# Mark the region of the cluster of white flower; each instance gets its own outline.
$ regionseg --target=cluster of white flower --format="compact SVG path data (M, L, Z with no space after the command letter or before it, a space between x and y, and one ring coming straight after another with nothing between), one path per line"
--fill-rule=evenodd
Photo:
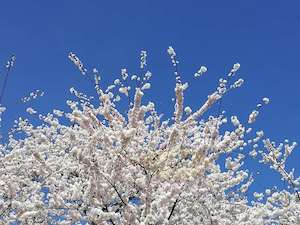
M70 89L70 93L77 97L79 99L80 99L81 102L85 102L85 101L87 102L91 100L92 98L93 100L93 97L89 97L85 94L76 90L74 87L71 87Z
M259 114L259 110L263 107L263 103L265 105L269 104L270 100L269 98L265 97L262 99L262 103L257 104L257 108L256 106L257 109L252 111L249 116L248 121L249 124L254 123L256 120Z
M227 89L226 85L228 81L225 79L221 78L220 80L219 78L219 85L217 89L217 90L220 95L224 95L226 93Z
M26 113L27 112L30 114L35 114L38 112L31 107L29 107L26 109Z
M2 118L2 114L6 111L6 107L4 107L0 106L0 128L1 126Z
M28 102L34 99L38 99L36 98L44 96L44 91L38 90L39 89L35 90L29 93L29 95L21 98L21 101L24 103Z
M248 121L249 125L250 124L255 122L258 115L259 115L259 111L255 110L253 110L249 116Z
M217 90L209 95L206 101L194 113L189 106L184 107L184 91L188 85L177 82L175 88L176 101L174 108L174 121L160 117L153 102L145 103L143 90L151 87L148 81L141 87L135 88L133 105L129 107L126 117L121 113L113 99L115 88L101 89L98 81L99 104L95 105L89 104L89 98L72 89L73 93L79 98L80 102L67 100L71 112L56 110L44 116L39 114L42 124L37 126L31 124L29 120L19 118L7 144L0 145L0 223L7 224L14 222L21 224L79 224L83 222L92 225L100 224L107 225L142 225L159 224L163 225L218 224L246 225L259 224L282 224L293 225L300 224L300 197L296 189L300 186L300 178L296 178L293 171L287 171L285 165L296 144L282 143L277 146L268 139L260 141L265 135L263 131L257 131L254 138L247 140L245 135L250 135L252 128L246 128L237 116L231 116L232 128L222 126L228 121L225 115L203 117L203 115L224 95ZM294 191L269 188L261 193L253 192L254 200L249 194L249 188L256 178L245 168L245 155L238 150L248 144L254 144L250 155L257 157L257 148L264 143L267 152L260 151L262 158L261 162L269 164L292 186ZM113 84L124 94L128 95L127 87L121 82L128 77L127 71L123 71L122 80L116 79ZM169 55L175 56L174 48L168 48ZM236 64L231 71L235 73L240 66ZM28 108L28 113L36 113L34 109ZM263 98L264 105L270 102L267 98ZM19 132L24 134L23 139L18 136ZM225 164L220 160L225 156ZM71 124L65 122L67 118Z
M177 83L181 83L181 79L180 75L178 71L178 64L179 62L176 58L176 53L173 47L172 46L168 46L170 47L167 50L167 51L171 59L172 64L175 69L174 73L175 77Z
M238 88L242 86L244 82L244 80L242 79L238 79L238 80L234 82L235 83L231 85L231 88Z
M6 64L6 68L11 69L15 64L16 60L16 56L14 55L12 55L9 59Z
M121 69L121 76L123 80L126 80L128 76L127 69Z
M177 66L175 65L179 62L176 60L176 54L174 48L172 46L168 46L170 47L167 49L167 51L171 58L173 65L173 66Z
M233 76L239 69L240 68L240 64L239 63L235 63L232 68L230 72L230 76Z
M53 114L59 117L62 117L64 113L64 112L60 110L54 109L53 112Z
M148 80L152 77L152 73L149 71L147 71L144 76L143 80Z
M195 77L199 77L203 74L207 72L207 68L205 66L201 66L199 70L194 74Z
M140 59L140 68L143 69L147 64L147 52L143 50L142 52L141 50Z
M75 53L70 52L68 58L69 56L69 58L75 65L83 75L85 75L87 71L87 70L84 66L82 62L80 60L76 55Z

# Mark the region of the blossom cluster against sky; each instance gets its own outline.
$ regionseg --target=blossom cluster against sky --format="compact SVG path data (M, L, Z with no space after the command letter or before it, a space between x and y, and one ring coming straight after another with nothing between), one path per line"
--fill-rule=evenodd
M141 50L148 50L148 67L153 73L152 90L144 97L154 101L159 109L167 115L173 112L174 82L172 68L166 50L170 44L176 49L183 81L192 84L185 96L186 101L193 110L200 106L222 77L231 69L233 64L239 62L241 66L239 73L245 81L245 86L241 89L234 91L223 100L223 107L230 113L239 115L241 121L247 121L249 113L263 97L268 96L272 101L261 113L254 127L264 129L266 135L278 142L286 138L300 142L300 133L299 80L298 57L300 48L299 39L300 34L298 9L300 4L298 1L237 1L160 1L98 1L94 0L88 1L37 1L30 0L26 1L1 1L0 6L0 24L1 40L0 45L1 83L3 79L5 61L13 52L17 57L16 65L10 75L3 103L8 108L3 117L2 133L11 127L15 118L25 114L25 108L31 105L41 112L45 113L54 108L66 108L65 102L69 94L68 89L73 86L92 95L93 91L90 82L81 75L68 59L69 52L73 52L80 57L86 68L92 70L95 66L103 76L103 85L110 83L119 75L122 68L126 68L130 74L139 73L139 55ZM255 184L264 187L270 184L283 184L273 172L263 170ZM22 104L20 99L37 89L45 92L43 97ZM297 163L300 153L296 150L290 161L290 166L299 170L296 174L300 175L300 169ZM193 76L203 64L209 70L199 79L195 80ZM257 163L249 159L249 165L258 171ZM271 179L267 183L265 178ZM269 178L271 174L275 178Z

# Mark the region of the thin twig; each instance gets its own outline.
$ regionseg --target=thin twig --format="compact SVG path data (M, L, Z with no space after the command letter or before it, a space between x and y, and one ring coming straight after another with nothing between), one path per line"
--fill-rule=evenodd
M179 201L179 198L177 198L173 204L171 211L168 217L168 220L170 220L171 216L172 216L178 201Z
M0 98L0 105L1 105L5 90L7 85L8 77L12 67L13 67L15 59L15 55L11 55L11 56L8 61L6 66L7 70L6 68L6 73L4 79L4 80L1 91Z

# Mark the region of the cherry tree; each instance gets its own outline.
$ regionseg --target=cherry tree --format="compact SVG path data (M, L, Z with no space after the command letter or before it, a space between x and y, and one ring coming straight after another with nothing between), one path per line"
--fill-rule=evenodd
M174 48L169 47L167 51L170 56L176 80L174 113L172 118L164 119L158 112L153 102L144 103L143 97L151 87L151 72L147 70L147 52L142 50L140 60L141 75L129 75L126 69L122 69L120 78L106 88L101 87L101 76L95 68L90 74L76 54L70 53L69 58L84 76L87 76L94 85L96 92L96 101L72 87L70 90L77 100L67 100L70 110L63 111L56 109L46 115L39 114L34 108L28 108L27 112L41 121L40 125L34 125L29 119L19 118L9 135L9 140L0 146L0 224L55 224L168 225L202 224L208 225L300 224L300 197L298 191L300 179L294 176L294 170L286 171L286 161L297 144L286 141L277 145L264 135L263 130L253 131L251 126L259 115L261 109L270 102L265 96L250 114L247 122L241 123L237 116L227 116L222 112L221 101L228 92L243 85L244 80L234 78L241 65L236 62L225 78L221 79L215 91L209 94L204 104L194 111L188 106L184 106L184 93L188 86L182 79L178 70L178 62ZM273 188L267 189L262 193L254 192L254 198L248 196L248 190L255 178L243 165L246 154L250 155L278 172L291 188L284 190ZM118 107L119 101L133 97L128 106L128 111L125 115ZM204 65L195 74L195 79L200 79L208 70ZM220 112L216 115L204 115L214 104ZM226 122L231 129L225 132L223 128ZM41 94L36 92L23 101ZM70 123L63 122L63 118L67 118ZM227 157L225 161L219 160L223 156ZM1 113L6 110L2 106ZM246 148L252 150L247 153Z

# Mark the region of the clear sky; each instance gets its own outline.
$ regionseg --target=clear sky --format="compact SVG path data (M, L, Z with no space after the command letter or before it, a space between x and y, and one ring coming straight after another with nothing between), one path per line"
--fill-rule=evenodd
M186 101L194 110L203 103L208 94L214 90L220 78L228 72L234 63L239 62L241 66L239 76L245 79L245 87L230 93L224 100L224 108L231 114L238 114L242 121L246 121L249 114L261 98L267 96L271 98L271 104L266 107L253 128L265 130L265 134L277 142L287 139L300 142L300 103L299 80L300 24L299 1L260 1L256 0L246 1L206 1L200 0L190 1L168 0L158 1L142 0L120 1L78 0L27 1L3 0L0 4L0 60L2 64L0 81L3 82L4 63L11 53L17 54L16 66L10 75L3 103L8 108L3 119L3 131L11 126L14 119L23 114L28 105L19 104L21 98L37 88L45 91L45 96L30 103L39 111L45 113L54 108L65 109L65 100L69 97L68 90L72 86L92 94L93 92L89 81L81 75L67 57L70 51L75 52L89 69L96 67L101 73L105 84L117 78L121 68L127 68L131 74L139 72L139 50L148 50L148 69L153 72L153 90L146 93L146 98L154 100L160 111L168 115L173 109L172 101L174 82L170 61L165 50L170 44L175 48L180 62L179 69L183 77L183 81L189 81L191 85L186 94ZM263 170L256 184L261 187L273 183L280 185L281 181L272 172ZM299 159L300 155L298 147L289 162L291 167L295 167L298 175L300 174ZM193 80L193 75L202 64L208 67L208 72L198 80ZM249 167L258 169L257 164L249 159Z

